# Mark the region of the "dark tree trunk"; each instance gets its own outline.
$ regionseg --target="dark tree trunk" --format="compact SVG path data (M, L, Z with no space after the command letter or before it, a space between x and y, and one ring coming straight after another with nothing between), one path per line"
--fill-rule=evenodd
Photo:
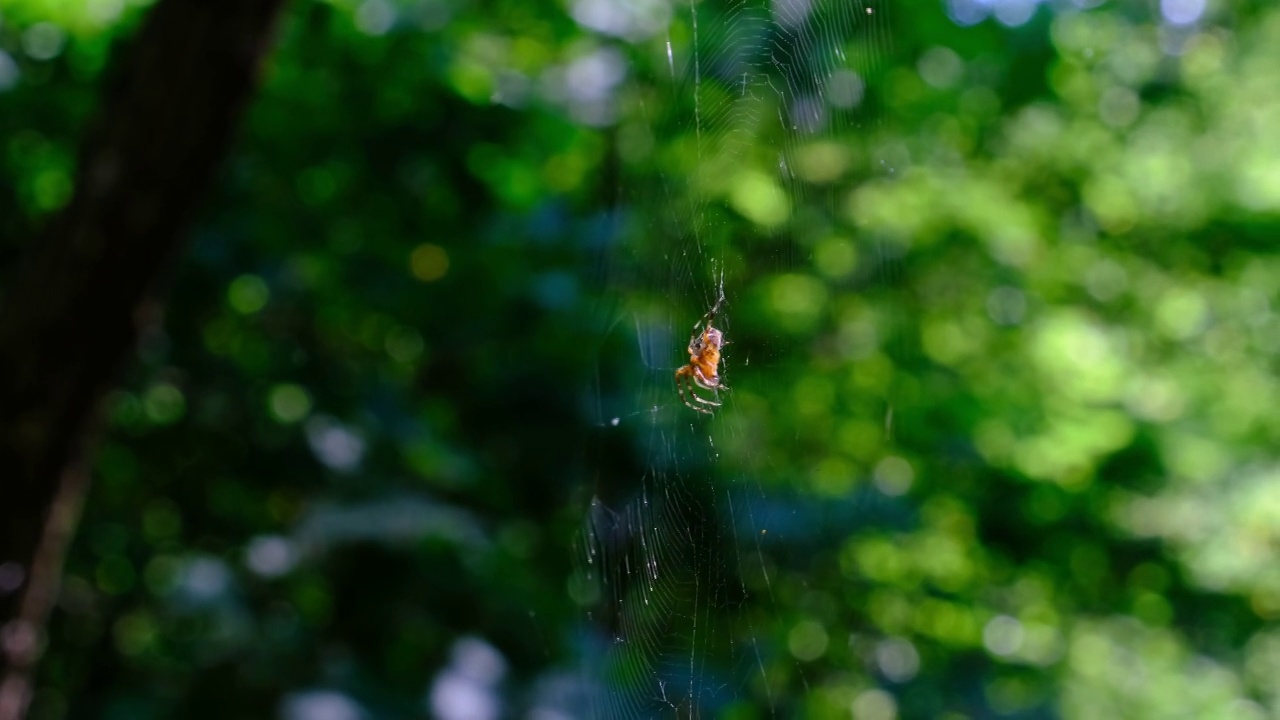
M43 624L56 597L64 551L73 531L88 482L88 458L99 404L134 345L156 279L174 256L252 92L284 0L161 0L149 13L127 53L109 77L103 107L83 146L73 198L36 244L0 305L0 720L22 718L30 695L30 674L42 645Z

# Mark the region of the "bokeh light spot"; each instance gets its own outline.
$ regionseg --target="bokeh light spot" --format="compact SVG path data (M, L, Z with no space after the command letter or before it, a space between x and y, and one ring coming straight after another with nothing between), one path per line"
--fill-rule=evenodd
M786 221L792 211L789 198L773 180L761 173L753 171L748 171L737 176L730 187L729 195L730 205L743 216L757 224L766 227L774 227Z
M1114 128L1122 128L1131 125L1139 116L1141 109L1141 100L1134 91L1126 87L1113 87L1104 91L1099 101L1098 110L1099 117L1103 123Z
M114 626L114 637L116 646L123 655L130 656L136 656L141 654L152 646L158 634L156 624L150 615L142 612L135 612L121 618Z
M904 638L888 638L877 644L875 650L875 656L877 665L886 678L894 682L902 683L910 681L917 675L920 667L920 656L914 645L908 640Z
M833 236L820 241L814 248L814 267L822 274L830 278L836 279L846 277L853 272L857 264L857 252L855 246L848 238Z
M837 456L832 456L824 459L815 466L812 473L813 482L815 489L824 494L834 497L843 497L853 488L856 478L853 466L847 461Z
M360 435L329 417L312 417L307 423L306 427L308 442L317 459L331 469L342 472L354 471L363 460L365 449L365 441Z
M949 48L939 46L932 48L922 55L917 64L918 72L924 81L935 88L944 89L956 86L962 78L964 69L963 61L954 51Z
M180 533L182 526L182 517L176 505L169 501L161 499L151 504L144 513L142 519L143 530L148 539L156 543L171 539Z
M1193 24L1200 20L1206 8L1206 0L1161 0L1160 5L1162 15L1170 24L1182 26Z
M861 103L865 93L865 81L857 73L847 69L841 69L832 73L827 85L827 100L835 107L845 109L853 108Z
M368 717L360 705L346 695L339 692L328 690L310 690L290 694L283 697L280 705L279 714L282 720L364 720Z
M276 420L282 423L295 423L304 418L311 411L312 403L310 394L303 388L295 384L288 383L277 385L270 390L268 405L272 415Z
M891 694L881 689L873 688L859 693L853 701L851 709L853 720L894 720L898 714L897 702Z
M357 27L367 34L377 36L386 34L393 26L396 20L396 7L388 0L364 0L357 9L355 15L355 20Z
M185 398L180 390L172 384L166 383L159 383L150 387L143 396L142 403L146 417L153 423L157 425L167 425L177 421L185 414L186 404Z
M21 38L23 49L28 56L36 60L50 60L56 57L61 53L67 37L61 28L51 22L38 22L27 28L22 34Z
M1022 645L1025 633L1022 624L1015 618L1005 615L998 615L990 620L983 629L982 637L984 645L991 654L1003 657L1011 655L1017 651Z
M802 621L794 626L788 636L788 648L794 657L802 661L811 661L822 657L826 652L829 642L828 634L821 624L813 621Z
M423 282L431 282L441 279L447 274L449 267L449 258L445 249L441 246L429 243L425 243L415 248L411 255L410 262L411 271L414 277Z
M493 646L477 637L459 639L453 646L450 664L436 677L427 699L427 704L433 716L442 720L494 720L503 714L496 688L507 672L506 660Z
M877 488L886 495L893 496L899 496L905 494L912 486L915 474L911 466L905 459L895 456L888 456L881 460L876 466L874 473L874 480Z
M997 20L1002 24L1009 27L1018 27L1027 23L1033 17L1037 7L1037 0L994 0L994 14Z
M6 91L11 89L16 86L21 75L20 68L10 55L2 50L0 50L0 91Z
M644 39L666 28L670 22L672 11L669 0L574 0L571 12L573 18L581 25L596 31L633 41Z
M289 572L295 566L297 555L293 543L284 537L271 535L256 537L250 542L245 551L245 564L253 572L261 577L270 578L279 577Z
M796 151L793 164L798 175L807 182L818 184L825 184L837 181L850 166L850 149L835 142L817 142L803 146Z
M43 211L51 211L60 208L70 199L73 189L72 181L69 174L65 169L58 167L51 167L40 170L36 175L33 182L33 188L36 205Z
M230 305L235 311L246 315L255 313L265 308L270 296L270 292L265 282L256 275L246 274L238 277L230 284L227 297Z
M769 300L780 321L794 330L800 330L811 326L817 319L827 301L827 290L822 282L810 276L797 274L786 274L774 278L769 287Z
M1156 318L1159 328L1172 339L1181 340L1189 339L1202 331L1208 319L1209 309L1203 296L1191 289L1177 289L1170 292L1160 299L1156 312Z

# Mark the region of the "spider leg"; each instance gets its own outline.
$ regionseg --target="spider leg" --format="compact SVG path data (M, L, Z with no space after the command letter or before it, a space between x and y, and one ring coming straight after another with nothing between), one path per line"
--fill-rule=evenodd
M692 382L701 387L708 390L716 391L729 388L721 382L719 375L709 378L698 368L694 367L691 376Z
M725 299L722 288L718 297L715 303L711 308L693 327L695 337L699 334L698 330L700 327L705 329L717 315Z
M700 370L695 367L693 371L685 380L691 384L690 393L695 401L705 405L716 406L721 406L717 393L715 401L705 399L697 395L695 390L695 386L714 391L717 391L720 386L717 384L713 385L708 383Z
M686 406L696 411L708 414L713 413L709 410L698 406L690 402L685 392L685 386L689 384L689 390L688 395L692 397L697 402L714 405L719 405L719 403L710 403L697 395L692 386L692 381L690 378L690 373L677 371L676 376L676 383L681 399Z
M721 400L719 400L719 392L723 389L728 389L725 383L719 382L719 378L716 378L716 383L711 386L702 386L713 392L717 399L713 401L703 399L699 397L698 399L704 402L708 405L717 405L721 404Z
M694 407L691 402L687 399L685 388L687 381L687 375L686 368L681 367L675 374L675 380L678 392L683 403L689 407Z
M723 345L722 336L718 332L714 340L708 340L708 334L714 331L711 324L719 312L726 299L721 285L717 299L708 311L693 327L693 336L689 342L688 352L691 357L691 364L680 368L675 373L677 389L683 403L694 410L708 414L714 414L711 410L701 406L719 407L720 405L718 390L728 388L721 383L718 373L709 379L696 364L703 356L706 341ZM699 396L697 392L698 387L712 391L715 395L715 400L709 400Z

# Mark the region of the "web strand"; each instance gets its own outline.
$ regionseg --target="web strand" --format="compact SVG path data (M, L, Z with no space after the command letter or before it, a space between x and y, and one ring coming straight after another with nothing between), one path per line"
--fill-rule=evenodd
M636 118L661 151L636 166L622 197L631 223L614 247L605 284L618 302L602 342L593 403L603 438L636 454L631 476L619 456L610 456L583 529L578 580L591 619L587 677L596 689L595 718L708 717L735 701L785 716L787 699L806 692L808 673L767 633L782 622L773 578L777 552L789 538L762 480L776 472L751 445L751 429L737 416L737 389L723 394L713 416L694 412L680 402L672 373L687 360L688 328L711 307L720 305L714 323L726 336L721 373L732 373L755 403L767 391L770 371L789 363L794 350L782 329L735 323L736 304L760 300L759 279L787 276L809 260L808 242L835 223L840 202L814 175L813 149L860 122L868 80L877 70L892 41L879 9L858 0L731 0L720 3L691 1L656 43L653 68L637 65L645 116ZM772 669L787 663L791 681L781 681ZM734 448L732 458L722 457L722 446Z

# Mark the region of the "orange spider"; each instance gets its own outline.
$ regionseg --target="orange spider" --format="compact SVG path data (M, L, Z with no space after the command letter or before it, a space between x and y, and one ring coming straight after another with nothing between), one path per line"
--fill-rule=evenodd
M690 356L690 362L675 371L675 381L681 398L685 405L697 411L711 415L713 411L691 402L685 393L686 385L693 400L702 405L717 407L721 405L718 394L719 390L728 389L722 382L718 374L722 346L727 344L724 340L722 331L711 325L725 298L722 292L715 304L695 325L687 350ZM694 385L715 392L716 401L708 400L698 396Z

